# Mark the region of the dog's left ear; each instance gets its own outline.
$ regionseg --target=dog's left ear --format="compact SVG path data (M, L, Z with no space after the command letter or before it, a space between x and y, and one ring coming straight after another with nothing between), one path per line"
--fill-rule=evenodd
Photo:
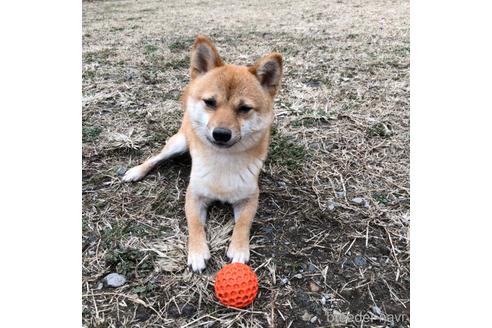
M260 83L270 94L272 98L275 96L279 89L283 70L282 66L283 62L282 57L279 53L271 53L259 59L253 66L249 67L249 71L256 76Z
M216 67L222 66L224 64L218 53L218 52L213 43L208 37L202 35L198 35L192 47L191 57L190 72L192 80L199 76L204 74Z

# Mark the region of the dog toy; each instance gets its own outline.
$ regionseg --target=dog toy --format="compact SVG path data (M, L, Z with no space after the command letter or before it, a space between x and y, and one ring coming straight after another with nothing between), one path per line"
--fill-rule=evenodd
M258 288L258 280L256 274L248 265L240 263L230 263L232 264L225 265L217 274L215 281L215 293L220 302L225 306L239 308L243 308L251 304L257 296Z

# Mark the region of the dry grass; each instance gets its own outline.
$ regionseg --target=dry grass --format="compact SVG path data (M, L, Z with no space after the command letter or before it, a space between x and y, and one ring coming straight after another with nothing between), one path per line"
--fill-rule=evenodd
M83 19L83 325L89 327L211 327L409 326L409 1L281 1L234 5L229 2L161 1L84 1ZM282 90L275 105L276 119L270 154L260 179L261 192L259 209L252 231L252 266L260 277L260 293L254 304L246 310L236 311L222 307L213 297L213 275L226 261L225 251L232 227L230 207L218 205L211 209L208 229L212 258L204 275L193 275L185 267L186 226L183 212L184 194L190 170L190 159L186 156L167 162L139 184L121 184L118 174L154 153L179 126L181 114L178 99L181 90L188 80L189 47L197 33L208 34L213 38L226 61L244 65L273 50L281 52L285 59L285 76ZM116 289L97 289L99 279L114 271L127 275L128 284ZM358 314L369 317L362 325L348 316ZM352 201L357 196L365 199L359 204Z

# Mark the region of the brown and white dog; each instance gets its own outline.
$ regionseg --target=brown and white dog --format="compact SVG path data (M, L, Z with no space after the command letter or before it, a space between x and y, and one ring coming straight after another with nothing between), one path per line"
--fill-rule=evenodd
M160 162L176 155L189 151L192 158L192 165L190 181L186 194L185 209L189 233L188 246L188 264L194 272L203 270L210 255L204 227L206 221L207 205L216 200L233 204L235 224L227 254L232 261L244 263L248 261L250 256L249 247L250 228L257 209L259 192L258 177L267 154L273 117L273 99L279 89L282 75L282 56L277 53L271 53L261 58L252 66L237 66L224 63L210 39L204 36L198 36L193 45L191 55L191 81L184 90L181 100L184 111L183 121L178 133L171 137L159 154L151 157L141 164L128 170L124 176L122 181L137 181L141 179Z

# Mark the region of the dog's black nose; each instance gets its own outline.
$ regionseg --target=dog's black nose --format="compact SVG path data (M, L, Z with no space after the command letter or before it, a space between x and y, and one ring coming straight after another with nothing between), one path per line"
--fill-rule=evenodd
M212 134L215 141L223 143L227 142L231 139L232 133L233 132L229 129L225 128L215 128Z

